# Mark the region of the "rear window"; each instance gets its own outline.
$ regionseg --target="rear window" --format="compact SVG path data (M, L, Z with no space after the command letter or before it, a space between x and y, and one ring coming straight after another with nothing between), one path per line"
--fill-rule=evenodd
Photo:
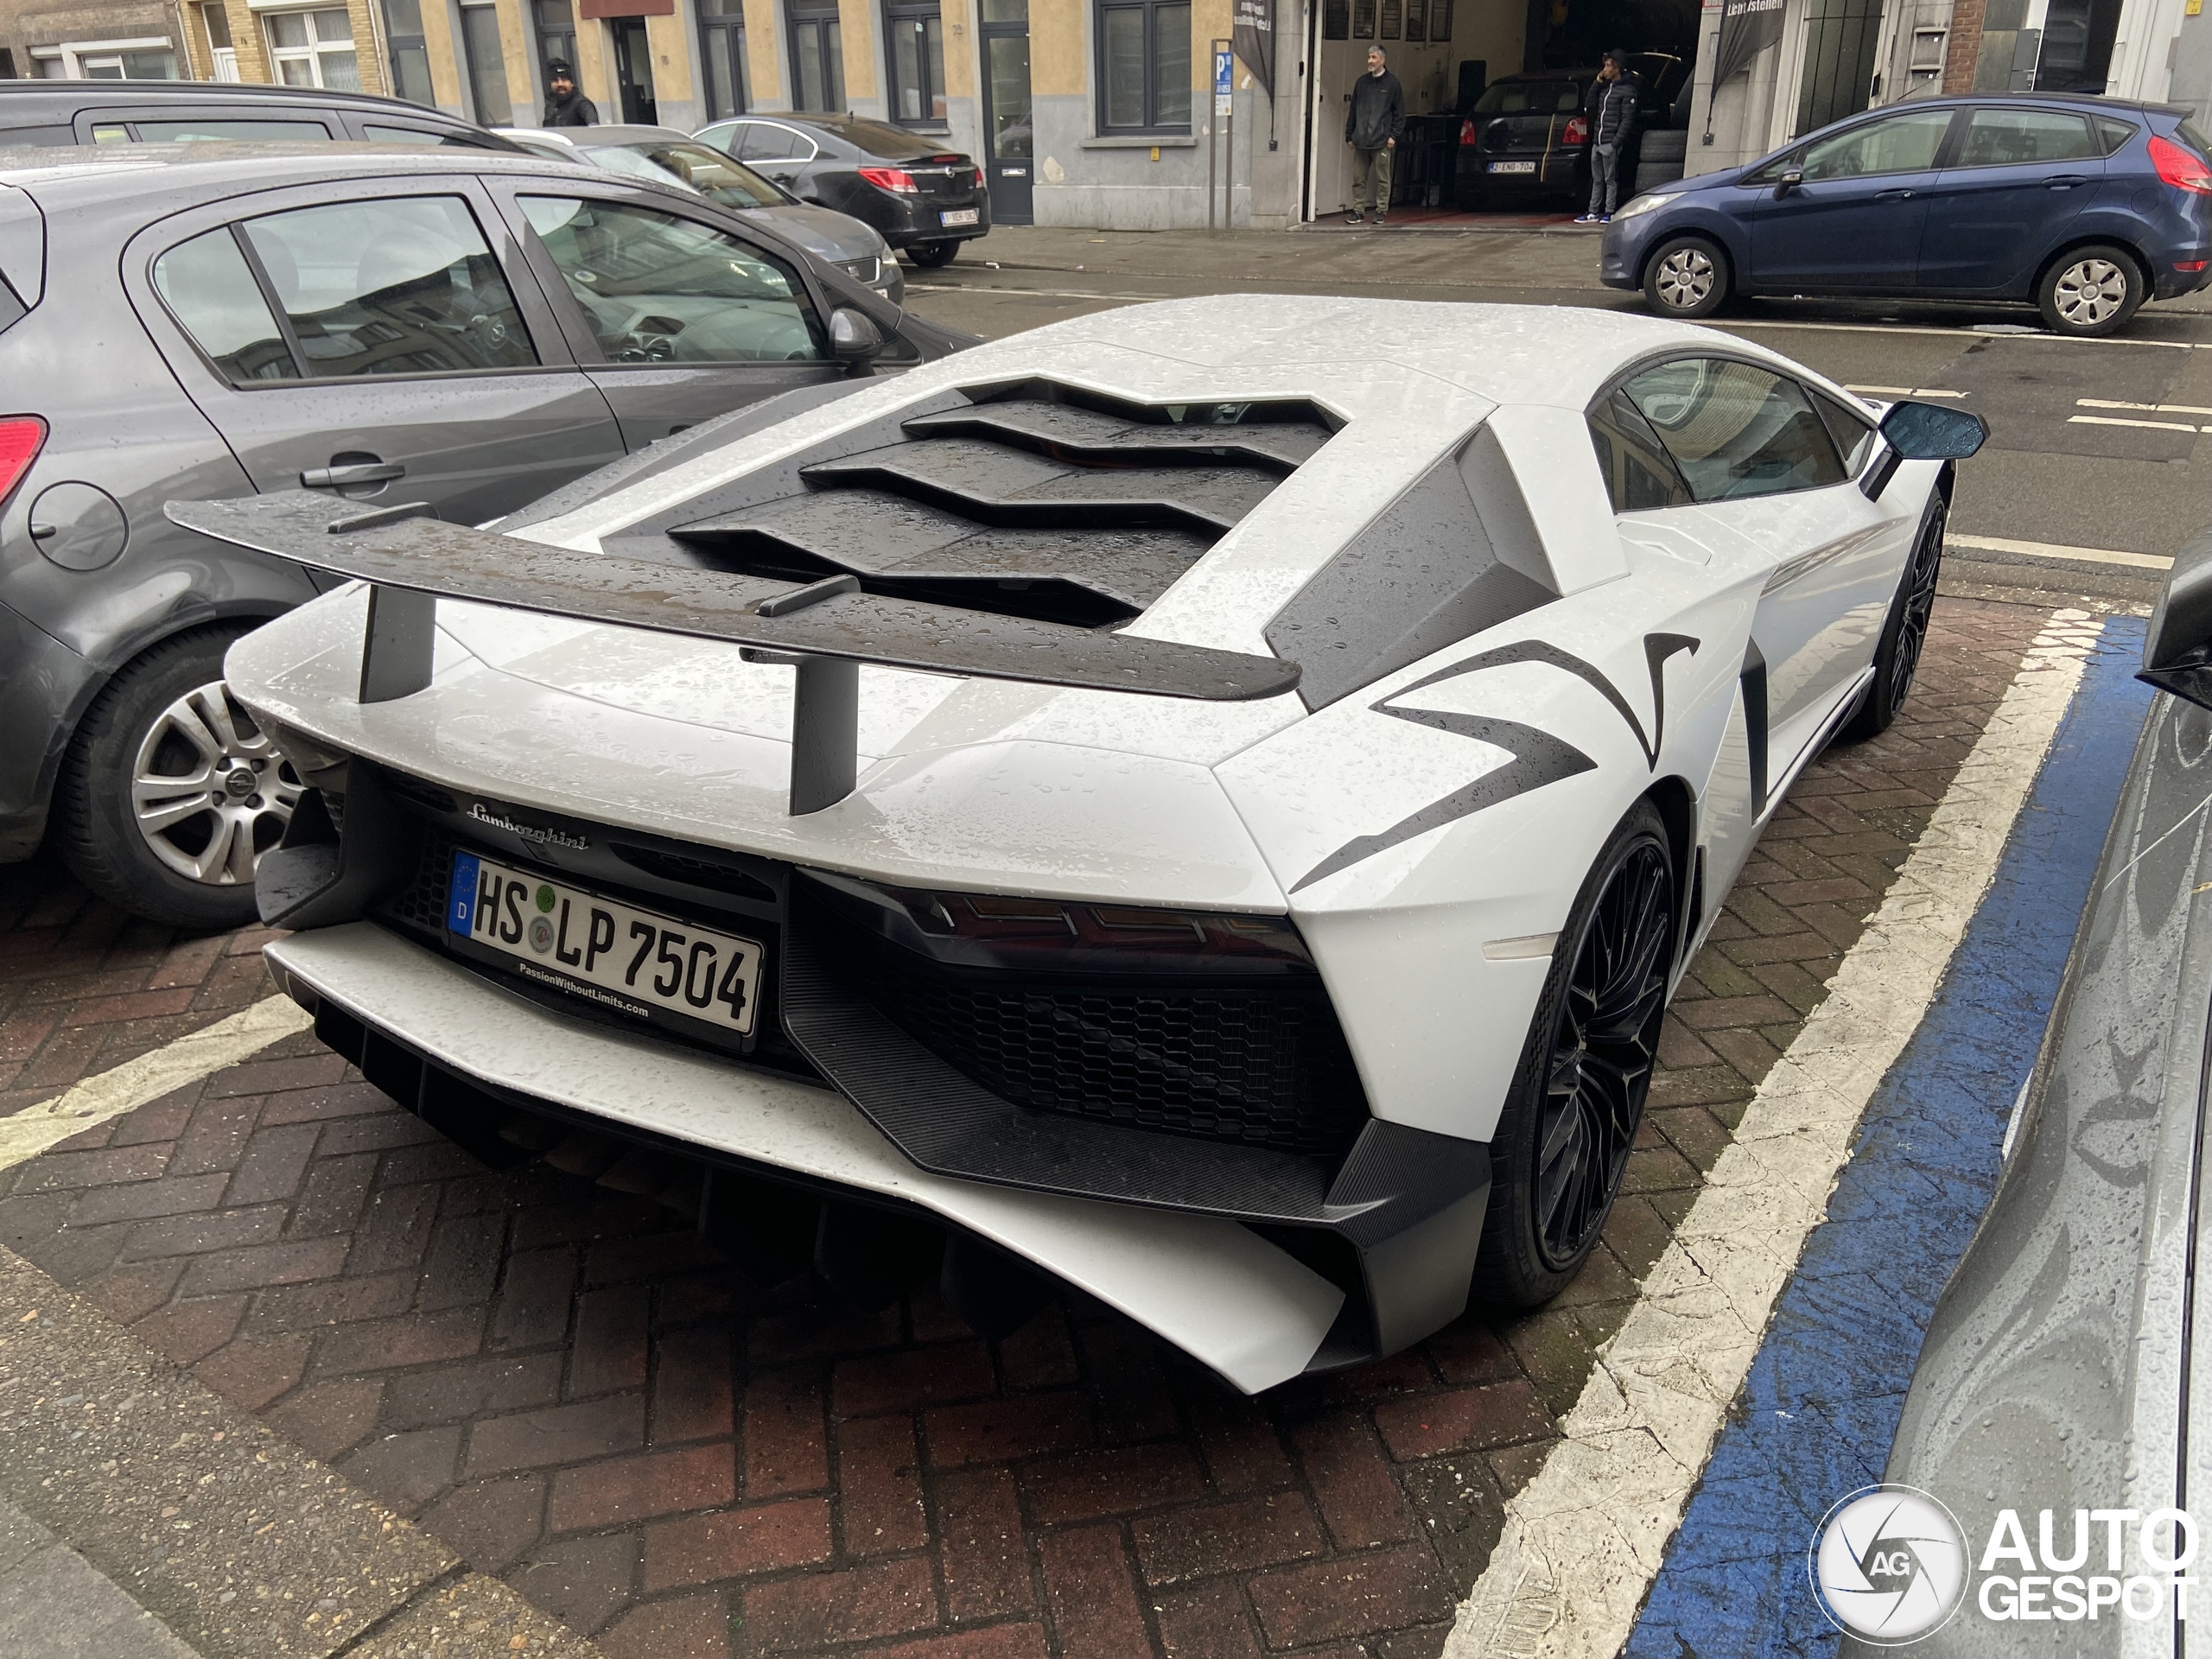
M73 129L66 125L26 125L0 130L0 148L73 146L76 142Z
M947 152L943 142L933 142L925 135L918 135L886 124L863 120L849 120L834 130L852 143L873 154L891 160L915 160Z
M1474 114L1494 115L1573 113L1580 109L1585 93L1577 81L1537 82L1503 82L1491 85L1474 105Z
M365 122L362 129L365 141L425 146L493 148L480 140L456 133Z
M326 125L313 120L178 119L132 122L138 141L151 143L329 141L332 136ZM131 141L130 130L120 123L95 125L92 135L97 144L125 143Z
M2212 159L2212 143L2190 120L2184 118L2177 124L2177 136L2202 156Z

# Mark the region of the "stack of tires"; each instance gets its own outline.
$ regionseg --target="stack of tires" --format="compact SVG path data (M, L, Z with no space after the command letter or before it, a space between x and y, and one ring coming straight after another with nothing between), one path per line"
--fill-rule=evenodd
M1647 130L1640 135L1638 161L1632 194L1643 194L1662 185L1681 179L1686 167L1687 129Z

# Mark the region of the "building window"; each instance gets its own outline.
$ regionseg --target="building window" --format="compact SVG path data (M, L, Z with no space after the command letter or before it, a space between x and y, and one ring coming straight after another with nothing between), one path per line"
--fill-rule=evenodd
M464 4L461 10L463 48L477 123L496 128L512 125L513 120L497 10L493 4Z
M1189 132L1191 121L1192 90L1191 5L1185 0L1101 0L1098 8L1099 127L1106 132Z
M795 107L802 111L842 112L846 105L842 69L842 44L838 13L833 9L794 9L791 11L795 79Z
M947 120L942 22L938 3L909 3L905 0L891 0L885 9L891 88L890 111L894 121L908 124L942 124Z
M550 102L550 66L556 61L568 64L573 73L577 73L574 8L570 0L534 0L533 16L537 33L541 79Z
M719 119L746 113L751 102L742 0L698 0L697 15L702 52L706 60L708 118Z
M213 79L218 82L234 83L239 80L236 55L226 9L219 0L212 0L199 9L201 22L209 49Z
M391 91L399 97L429 107L435 105L419 0L381 0L390 58Z
M265 20L270 54L281 84L355 92L363 91L349 16L343 8L270 15Z
M164 35L133 39L65 42L56 48L33 48L37 78L106 80L180 79L171 41Z

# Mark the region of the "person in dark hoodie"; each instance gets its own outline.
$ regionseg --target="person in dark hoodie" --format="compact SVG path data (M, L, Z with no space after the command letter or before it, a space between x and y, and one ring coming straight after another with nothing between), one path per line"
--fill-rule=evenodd
M588 126L599 124L596 108L578 89L571 65L557 60L548 66L548 85L550 96L543 111L542 124L546 128Z
M1587 211L1574 221L1580 224L1608 223L1618 202L1620 166L1630 151L1638 113L1638 83L1628 66L1626 51L1618 48L1607 52L1586 105L1591 149L1592 191Z
M1346 116L1345 139L1355 149L1352 200L1347 217L1350 223L1363 223L1366 208L1371 206L1376 224L1386 224L1390 196L1395 144L1403 130L1405 117L1403 92L1399 79L1387 69L1384 50L1376 45L1367 54L1367 73L1356 82Z

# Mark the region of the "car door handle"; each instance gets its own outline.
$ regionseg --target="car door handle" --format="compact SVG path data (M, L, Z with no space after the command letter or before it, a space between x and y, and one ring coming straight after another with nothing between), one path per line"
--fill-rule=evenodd
M308 488L338 487L394 480L405 476L405 467L396 463L364 463L306 469L299 474L301 486Z
M1890 202L1901 201L1911 198L1916 192L1909 188L1897 188L1877 193L1873 199L1876 202Z
M2054 190L2066 190L2088 181L2084 175L2052 175L2044 181L2047 187Z

